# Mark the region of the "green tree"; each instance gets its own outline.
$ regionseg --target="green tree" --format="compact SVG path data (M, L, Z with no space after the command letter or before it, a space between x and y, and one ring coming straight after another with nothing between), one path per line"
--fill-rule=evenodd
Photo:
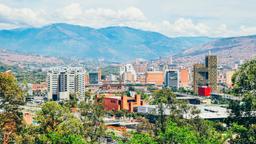
M4 111L0 113L0 130L1 134L3 137L3 143L6 144L8 143L10 139L13 139L14 135L18 133L21 129L23 116L21 112L20 105L24 105L24 100L25 98L23 92L19 86L18 86L16 78L10 73L0 73L0 109Z
M242 65L237 72L233 75L232 79L233 85L234 83L234 87L233 89L234 93L238 95L242 95L246 93L251 93L255 94L256 92L256 59L249 61Z
M163 90L159 90L154 93L153 98L154 99L153 104L156 104L158 109L157 112L158 118L156 126L156 128L161 130L163 132L166 126L166 121L168 117L171 117L173 119L178 119L182 118L184 113L188 112L190 108L185 102L177 100L176 97L176 95L169 89L161 89ZM168 111L169 111L169 116L167 117L165 112ZM155 131L158 132L158 130Z
M133 133L131 137L128 141L125 142L127 144L157 144L158 142L157 143L156 139L149 135L144 133ZM119 143L123 143L124 142L119 142Z
M76 117L71 113L70 114L70 109L66 107L64 107L57 103L58 102L50 101L52 102L47 102L42 105L41 109L37 114L35 119L38 124L38 125L35 131L35 136L37 139L38 143L73 143L73 140L76 140L82 143L85 143L85 139L83 139L83 125L81 121L81 120Z
M92 143L98 143L100 139L101 138L106 136L105 126L104 125L103 118L105 114L102 103L102 99L100 97L94 99L94 102L81 102L79 106L79 107L81 114L81 119L83 123L84 131L84 137L89 141Z
M167 125L165 129L160 135L161 142L167 144L179 143L186 144L195 144L199 143L197 136L197 133L192 129L188 127L184 126L178 126L177 124L170 120L168 120Z
M242 101L232 101L229 105L230 110L231 108L231 115L228 121L228 124L232 123L236 123L233 129L235 134L237 135L233 140L232 138L233 143L254 143L256 139L255 134L256 128L255 124L256 120L255 109L256 111L256 96L255 98L256 92L256 59L249 61L242 65L238 71L236 72L232 78L232 80L234 84L233 93L236 95L241 96L243 97Z
M254 124L249 127L246 127L242 125L239 125L235 123L232 126L232 130L234 134L234 138L229 142L234 143L240 144L245 143L255 143L256 139L256 125Z

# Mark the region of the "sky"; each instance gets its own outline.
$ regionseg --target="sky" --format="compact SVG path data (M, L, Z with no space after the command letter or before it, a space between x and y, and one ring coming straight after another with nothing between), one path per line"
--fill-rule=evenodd
M99 28L111 26L127 26L140 29L159 32L170 37L185 36L198 36L223 37L249 35L256 34L256 0L0 0L0 29L8 29L24 27L40 27L54 23L66 23L91 27L95 28Z

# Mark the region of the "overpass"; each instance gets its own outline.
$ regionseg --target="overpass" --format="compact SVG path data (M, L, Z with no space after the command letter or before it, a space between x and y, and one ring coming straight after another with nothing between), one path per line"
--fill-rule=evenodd
M237 101L241 101L242 99L242 97L235 96L227 94L213 93L211 93L211 96L214 97L220 97L224 99Z

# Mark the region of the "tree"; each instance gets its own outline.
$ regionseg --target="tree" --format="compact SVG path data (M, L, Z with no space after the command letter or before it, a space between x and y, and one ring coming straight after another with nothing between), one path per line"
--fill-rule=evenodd
M242 125L237 125L239 124L235 123L232 126L232 130L234 134L235 132L234 138L229 142L234 143L240 144L245 143L255 143L256 139L256 125L254 124L247 128L246 127Z
M85 99L84 98L85 102L88 102L92 100L92 97L91 90L89 90L84 93Z
M92 143L97 143L100 139L101 138L106 136L105 127L103 122L103 118L105 114L102 104L102 100L100 97L93 100L95 101L90 103L86 102L81 102L79 106L79 107L81 114L81 119L83 123L84 131L84 137L89 141Z
M167 125L165 129L160 135L161 142L167 144L179 143L186 144L195 144L199 143L197 136L197 133L190 128L185 126L179 126L175 123L169 119L167 123Z
M10 73L5 72L7 73L0 73L0 108L4 111L0 113L0 117L1 121L0 122L0 126L1 130L0 131L3 136L3 143L5 144L9 143L9 140L13 138L16 133L18 133L22 125L22 120L23 116L22 114L19 106L24 104L25 100L24 101L25 98L23 92L19 86L18 86L16 78Z
M254 143L256 139L255 135L256 131L255 120L256 122L256 117L255 113L256 107L256 96L255 98L256 92L256 59L249 61L242 65L238 71L236 72L232 78L232 80L234 84L233 93L236 95L242 96L243 97L242 101L232 101L229 105L230 110L231 108L231 115L228 121L228 124L232 123L236 123L234 127L234 133L238 136L231 140L234 143Z
M64 107L57 103L58 102L50 101L52 102L47 102L43 104L41 109L37 114L35 119L38 124L37 128L36 128L35 132L37 135L35 136L38 142L41 143L73 143L73 140L80 141L81 143L85 143L86 142L84 138L83 137L83 125L80 119L79 119L73 115L67 107Z
M128 144L156 144L158 143L155 138L145 133L133 133L131 138L127 141L125 143ZM120 141L119 143L123 143L123 142Z
M246 93L251 93L256 94L256 59L249 61L242 65L238 71L234 74L232 78L232 83L233 81L234 86L233 90L235 94L242 95Z
M167 118L165 111L169 111L169 116L167 117L170 117L174 119L177 119L182 118L184 113L188 112L190 108L186 103L182 101L178 101L176 98L176 95L169 89L164 88L164 89L156 91L153 96L154 101L151 103L158 105L157 107L158 109L157 111L158 119L156 127L157 128L161 130L163 132L166 126L166 122Z

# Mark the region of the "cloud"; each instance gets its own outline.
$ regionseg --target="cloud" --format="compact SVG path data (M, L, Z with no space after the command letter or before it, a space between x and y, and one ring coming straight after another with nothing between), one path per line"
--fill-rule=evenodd
M100 8L82 9L80 4L76 3L71 3L73 4L68 5L61 9L57 10L56 10L55 14L60 21L67 21L70 23L86 25L97 27L102 27L112 25L119 25L120 23L124 23L134 21L142 21L146 19L146 18L142 11L139 9L135 7L129 7L125 9L121 10L117 10L102 8Z
M36 12L28 8L22 8L18 9L16 8L12 8L2 4L0 4L0 23L2 23L2 25L15 25L19 26L26 25L37 25L45 23L45 20L40 16L40 12Z
M221 36L230 36L249 35L256 34L256 27L241 26L235 30L230 28L227 24L216 24L210 25L205 21L195 21L194 19L181 17L173 20L164 20L155 21L146 17L142 10L134 6L130 6L122 9L98 8L84 8L81 4L77 3L72 3L64 6L53 11L39 10L34 10L30 8L13 8L6 5L0 3L0 29L13 28L28 26L34 26L36 27L52 23L57 23L61 22L86 26L97 27L95 28L103 27L119 25L120 26L128 26L145 30L156 31L164 34L170 36L212 36L216 37Z
M240 35L249 35L256 34L256 27L247 27L242 25L240 28L240 33L239 31Z

